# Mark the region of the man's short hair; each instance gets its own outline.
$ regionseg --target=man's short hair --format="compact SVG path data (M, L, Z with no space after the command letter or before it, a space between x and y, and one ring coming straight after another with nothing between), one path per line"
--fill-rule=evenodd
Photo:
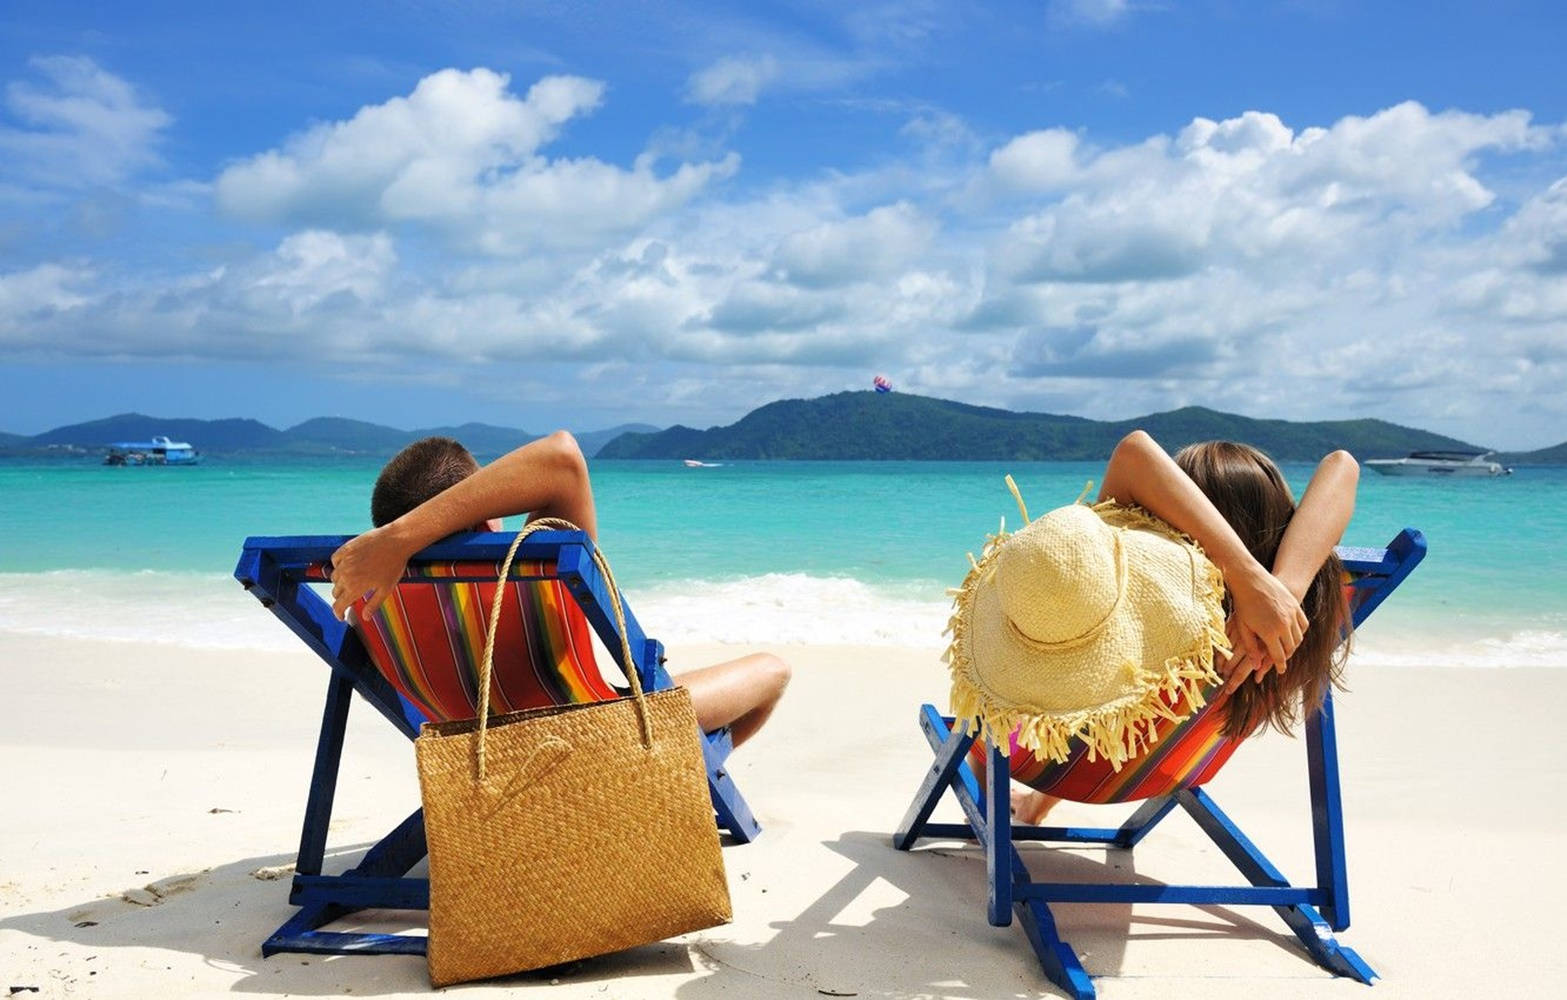
M479 466L475 458L460 442L448 437L433 436L418 440L402 449L384 466L375 483L371 501L372 523L377 527L389 523L477 471Z

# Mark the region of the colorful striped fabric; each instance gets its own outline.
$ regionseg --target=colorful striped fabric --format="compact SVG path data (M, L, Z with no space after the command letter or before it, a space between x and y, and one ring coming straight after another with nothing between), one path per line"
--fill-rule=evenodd
M1110 803L1132 801L1168 794L1182 787L1198 787L1212 778L1245 740L1223 737L1227 699L1217 684L1204 691L1205 706L1170 727L1138 757L1115 770L1103 756L1090 760L1087 747L1079 744L1063 763L1040 759L1011 740L1010 771L1012 778L1057 798L1086 803ZM1352 611L1366 591L1356 586L1354 579L1346 578L1345 595ZM970 765L983 767L985 744L978 740L970 751ZM1179 714L1186 709L1180 698L1166 700Z
M478 682L498 566L460 563L429 563L412 566L395 592L366 620L357 611L364 603L356 602L356 628L374 665L393 686L431 721L475 718L478 712ZM493 715L530 708L605 700L620 696L614 686L601 676L594 655L589 624L576 600L553 574L553 564L518 562L509 577L495 643L490 709Z

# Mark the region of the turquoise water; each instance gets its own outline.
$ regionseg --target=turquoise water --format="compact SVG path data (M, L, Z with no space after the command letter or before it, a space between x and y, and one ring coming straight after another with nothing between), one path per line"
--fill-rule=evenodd
M605 462L592 465L603 543L629 593L677 614L689 636L765 642L770 634L848 642L868 629L887 640L938 644L945 594L1003 515L1015 527L1019 516L1001 477L1011 472L1035 514L1072 500L1103 470L1100 463L813 463L743 462L693 470L677 462ZM25 619L70 614L72 633L93 634L91 609L121 624L104 631L125 639L125 616L162 620L169 603L200 598L223 586L247 534L349 534L368 527L368 491L380 462L368 459L250 461L217 459L197 468L115 468L69 460L0 463L0 628L37 629ZM1407 524L1424 530L1431 548L1426 563L1375 619L1380 649L1391 658L1445 651L1489 662L1567 664L1567 469L1526 468L1503 480L1427 481L1365 475L1346 544L1381 545ZM1284 468L1298 492L1312 470L1308 465ZM729 611L692 605L692 593ZM785 620L809 612L816 627ZM223 619L247 613L225 605Z

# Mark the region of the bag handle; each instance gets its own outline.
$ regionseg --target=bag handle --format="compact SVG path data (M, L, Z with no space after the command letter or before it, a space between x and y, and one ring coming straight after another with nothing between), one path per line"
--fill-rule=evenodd
M484 780L486 772L485 742L495 639L511 564L524 539L536 531L548 528L581 532L580 528L568 520L557 518L540 518L526 524L513 541L503 561L491 607L479 681L480 686L479 725L476 734L476 755L479 780ZM607 560L597 545L591 545L594 562L607 582L611 605L620 640L623 664L637 707L644 749L652 747L652 731L638 670L630 649L621 595Z

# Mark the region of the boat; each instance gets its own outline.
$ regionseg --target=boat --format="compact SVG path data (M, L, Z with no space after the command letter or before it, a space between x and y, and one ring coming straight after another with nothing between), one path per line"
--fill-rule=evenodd
M112 466L191 465L198 464L202 457L189 443L176 442L165 436L154 436L150 441L138 442L117 442L110 445L103 464Z
M683 462L686 467L691 468L707 468L720 467L722 463L705 462L693 459L684 459Z
M1489 459L1493 453L1486 451L1452 450L1414 451L1404 459L1369 459L1363 463L1382 475L1437 478L1472 478L1511 475L1513 470Z

